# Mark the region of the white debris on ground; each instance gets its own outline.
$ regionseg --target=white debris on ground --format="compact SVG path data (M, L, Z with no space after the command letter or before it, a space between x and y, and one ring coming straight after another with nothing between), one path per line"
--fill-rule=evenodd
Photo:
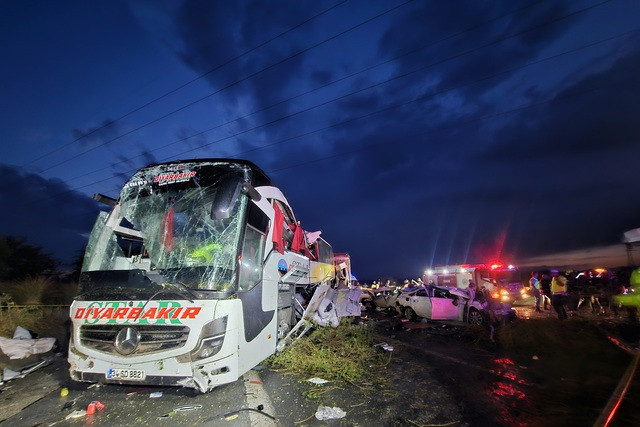
M338 407L319 406L315 414L316 419L321 420L338 419L343 418L347 415L345 411Z
M0 337L0 350L11 359L22 359L35 354L45 353L51 351L56 341L56 338L47 338L33 339L29 331L22 327L18 326L15 331L12 339Z

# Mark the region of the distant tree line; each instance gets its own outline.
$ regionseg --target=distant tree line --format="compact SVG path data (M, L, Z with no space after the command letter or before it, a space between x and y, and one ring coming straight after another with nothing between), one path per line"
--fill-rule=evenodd
M44 251L42 247L26 243L26 239L9 236L0 236L0 281L12 281L41 276L60 278L61 274L60 269L61 263L52 256ZM79 256L72 266L73 271L65 275L64 279L76 279L79 272L82 258Z

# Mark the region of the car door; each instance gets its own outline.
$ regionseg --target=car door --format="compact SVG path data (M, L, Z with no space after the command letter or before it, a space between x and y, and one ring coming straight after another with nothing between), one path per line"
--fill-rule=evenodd
M420 289L409 297L409 306L413 309L417 316L425 318L430 319L432 315L432 307L431 298L428 297L426 290Z
M458 306L453 304L453 299L449 298L441 297L431 297L431 320L458 320Z

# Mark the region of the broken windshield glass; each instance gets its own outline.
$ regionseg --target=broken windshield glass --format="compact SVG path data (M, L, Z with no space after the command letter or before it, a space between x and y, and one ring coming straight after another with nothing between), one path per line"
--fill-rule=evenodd
M143 169L134 175L125 186L121 193L119 202L110 214L102 213L96 222L89 241L83 266L83 272L100 271L105 272L137 269L157 272L164 282L181 284L192 289L225 292L234 290L237 283L238 246L244 221L247 199L236 190L242 183L250 181L250 171L247 167L231 163L193 162L189 163L159 165ZM219 214L222 208L224 215Z

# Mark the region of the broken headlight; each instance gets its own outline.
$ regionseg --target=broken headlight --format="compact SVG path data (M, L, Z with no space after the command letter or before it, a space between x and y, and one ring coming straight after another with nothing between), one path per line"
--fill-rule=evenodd
M204 359L212 356L218 353L222 347L224 340L227 324L227 316L216 319L205 324L202 329L199 341L199 345L191 352L191 356L192 360Z

